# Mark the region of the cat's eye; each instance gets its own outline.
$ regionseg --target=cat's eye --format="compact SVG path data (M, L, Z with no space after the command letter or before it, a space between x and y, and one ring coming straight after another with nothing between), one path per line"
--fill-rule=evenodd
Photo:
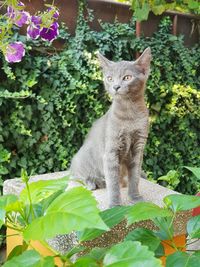
M108 76L107 79L108 81L112 81L113 80L111 76Z
M123 77L123 80L128 81L129 81L133 78L132 77L131 75L127 75Z

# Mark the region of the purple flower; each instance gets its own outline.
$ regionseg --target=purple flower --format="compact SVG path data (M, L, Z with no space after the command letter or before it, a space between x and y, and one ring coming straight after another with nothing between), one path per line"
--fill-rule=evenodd
M16 62L20 62L22 58L25 54L24 44L21 42L14 42L16 43L11 43L7 46L7 50L5 54L5 59L10 63Z
M41 18L38 16L32 16L30 20L30 23L28 27L27 28L27 34L28 38L37 39L40 35L40 25L42 22Z
M17 25L19 27L21 27L28 22L29 17L30 17L29 13L22 10L16 10L12 8L14 7L8 6L7 11L7 15L11 20L12 18L13 23ZM21 1L20 3L19 1L18 6L24 6L24 5Z
M40 35L43 40L46 40L51 42L52 41L57 37L59 33L58 28L59 28L59 24L56 22L54 22L54 24L53 22L49 28L42 28L41 32L40 30Z
M15 24L19 27L21 27L25 24L27 24L28 20L28 19L30 16L28 12L22 11L18 11L20 12L17 12L14 19L13 20Z
M59 15L59 11L57 10L56 10L53 16L53 18L58 19Z

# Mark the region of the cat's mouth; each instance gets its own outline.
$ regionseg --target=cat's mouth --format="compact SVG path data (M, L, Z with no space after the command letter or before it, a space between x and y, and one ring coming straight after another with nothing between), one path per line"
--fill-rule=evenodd
M126 92L122 91L115 91L114 94L115 95L123 96L128 94L130 92L128 91L124 91Z

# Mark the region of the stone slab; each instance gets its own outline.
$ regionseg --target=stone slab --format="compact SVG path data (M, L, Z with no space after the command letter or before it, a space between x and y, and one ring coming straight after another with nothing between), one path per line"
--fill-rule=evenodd
M154 230L157 229L153 222L149 220L133 224L131 227L126 228L126 222L122 222L113 229L107 233L103 234L102 236L91 242L87 242L88 247L97 246L106 246L121 241L128 232L129 231L138 227L142 227ZM141 178L139 188L140 193L145 201L151 202L156 204L163 207L163 198L168 195L173 194L179 194L179 193L149 181ZM52 239L48 241L49 245L55 250L59 251L60 253L64 253L77 243L76 237L74 233L68 235L59 235ZM24 185L20 178L14 178L4 182L3 190L3 194L14 194L18 195L24 187ZM183 212L178 214L175 220L174 226L175 230L175 235L185 234L186 230L186 223L191 216L191 211L187 212ZM40 175L32 176L28 182L35 182L41 180L46 180L60 178L70 175L68 171L64 171L62 172L58 172ZM103 210L108 208L108 200L107 196L106 189L93 190L93 194L97 200L100 209ZM127 196L127 188L121 188L121 196L122 194L123 205L129 204Z

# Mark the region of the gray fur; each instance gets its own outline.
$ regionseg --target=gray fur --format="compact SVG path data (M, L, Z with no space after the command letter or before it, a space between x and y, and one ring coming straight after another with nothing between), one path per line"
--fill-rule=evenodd
M120 190L120 183L124 177L128 177L128 194L131 201L140 200L141 198L138 189L139 180L141 176L141 169L143 157L143 152L148 133L148 111L144 99L145 84L149 74L151 57L151 51L148 47L139 58L135 62L128 61L114 62L110 61L100 54L98 56L103 72L105 88L114 98L108 112L94 123L84 143L72 160L70 170L73 177L84 181L89 189L101 188L106 184L109 200L109 206L121 205Z

